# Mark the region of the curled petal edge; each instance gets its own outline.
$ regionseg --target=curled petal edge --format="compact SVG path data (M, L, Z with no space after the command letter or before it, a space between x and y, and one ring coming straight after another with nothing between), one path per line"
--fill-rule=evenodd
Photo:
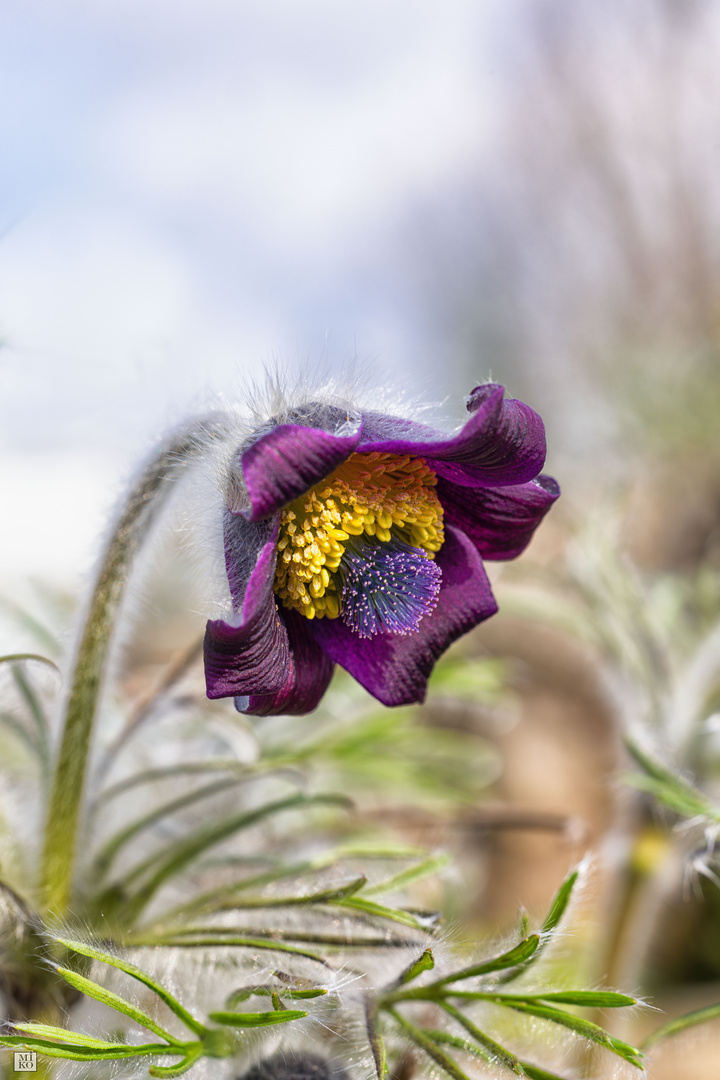
M471 539L483 558L491 560L510 560L521 554L529 544L538 525L560 494L560 488L552 477L542 474L526 484L493 489L460 487L444 479L438 480L437 493L444 508L446 523L456 527Z
M274 694L286 687L291 679L290 648L286 626L280 617L272 590L276 558L277 522L269 540L260 550L255 566L248 580L240 616L237 622L229 623L223 620L212 620L207 623L204 645L204 653L207 696L212 699L249 694Z
M269 517L300 496L325 477L354 452L360 442L363 426L361 421L354 433L349 435L336 435L322 429L291 424L281 424L260 438L243 452L241 459L242 472L251 508L241 512L250 522Z

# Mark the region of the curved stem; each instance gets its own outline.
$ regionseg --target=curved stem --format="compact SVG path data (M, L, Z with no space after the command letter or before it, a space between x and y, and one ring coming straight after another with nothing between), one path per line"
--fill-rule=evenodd
M41 896L44 910L53 917L62 918L68 907L73 877L77 833L93 726L113 632L132 562L173 488L172 482L211 444L226 435L228 430L222 416L203 419L172 435L147 465L132 488L105 549L79 645L65 710L62 739L54 770L48 808L40 876Z

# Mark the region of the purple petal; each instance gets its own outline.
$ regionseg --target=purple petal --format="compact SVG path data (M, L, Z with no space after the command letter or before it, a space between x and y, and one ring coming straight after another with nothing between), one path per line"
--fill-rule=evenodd
M207 696L211 698L252 694L273 694L287 686L292 674L287 630L279 615L272 589L276 559L277 522L269 540L259 552L255 566L249 577L242 607L241 621L236 626L221 620L208 621L206 629L204 650Z
M255 522L249 521L241 514L234 513L226 509L224 516L223 538L224 542L226 571L233 603L233 611L237 613L241 610L249 580L256 566L261 550L273 539L276 544L278 521L271 519Z
M250 511L244 511L244 516L253 521L270 516L305 492L331 472L354 452L361 437L362 423L353 435L335 435L322 429L284 423L261 437L242 454L241 463L245 482L251 505Z
M396 438L361 442L358 449L365 453L376 451L410 455L424 458L436 474L461 486L487 486L516 485L533 479L540 471L544 463L546 450L544 428L541 418L531 408L514 399L504 399L503 386L488 384L474 389L469 400L472 415L460 432L448 439L417 439L414 424L412 437L408 439Z
M436 661L452 642L498 610L480 556L470 540L452 527L448 525L445 541L435 560L442 570L442 583L436 609L421 621L416 633L405 635L377 635L370 639L361 639L339 619L313 622L312 633L331 660L341 665L376 698L386 705L408 704L424 700L427 680Z
M283 688L274 694L236 697L235 704L239 712L252 715L301 715L311 712L317 707L329 684L335 666L316 642L309 631L309 619L291 610L282 612L287 625L291 656L291 677Z
M445 511L445 522L457 528L470 538L484 558L492 560L505 560L514 558L525 549L539 523L560 494L559 486L551 476L541 475L527 484L494 489L461 487L440 478L436 490Z

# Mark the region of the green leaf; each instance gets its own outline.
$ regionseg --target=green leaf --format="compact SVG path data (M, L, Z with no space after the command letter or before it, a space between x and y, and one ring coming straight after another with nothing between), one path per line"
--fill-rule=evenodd
M644 1049L658 1041L694 1026L720 1017L720 1002L688 1013L667 1022L650 1034L641 1045Z
M14 664L12 668L13 678L33 720L39 744L45 760L49 762L50 748L50 731L46 715L39 698L21 665ZM57 666L50 661L45 661L57 672Z
M425 971L433 969L435 965L434 956L431 949L428 947L418 959L408 966L400 976L396 982L395 986L401 986L406 984L418 977Z
M238 832L255 824L277 813L310 806L323 805L350 806L349 800L341 796L331 795L308 796L297 794L227 818L198 830L172 845L164 857L156 854L134 868L125 878L126 883L134 880L150 871L155 871L134 899L137 912L141 910L163 884L183 870L202 853Z
M487 1063L492 1063L489 1054L482 1048L475 1043L469 1040L442 1030L430 1029L424 1028L424 1033L435 1042L440 1044L452 1046L457 1049L480 1058Z
M535 934L530 936L506 952L486 961L472 965L432 983L426 988L443 986L450 983L515 967L532 957L539 947L540 941L539 935Z
M563 918L579 876L579 871L576 867L564 880L554 898L547 916L540 929L540 933L546 934L554 930Z
M23 723L10 713L4 712L0 714L0 723L14 734L27 748L40 765L43 765L45 760L43 752L34 733L27 729Z
M447 1044L480 1057L485 1061L489 1061L489 1055L478 1046L467 1040L443 1031L426 1029L426 1034L431 1037L434 1041ZM564 1080L563 1077L532 1064L521 1060L520 1065L531 1080Z
M136 773L106 788L96 797L95 804L97 806L121 795L137 786L185 775L200 775L211 772L231 772L237 774L238 781L242 777L248 780L256 779L256 775L251 768L223 758L197 762L185 762L170 766L149 769Z
M367 914L396 922L420 931L425 930L426 926L411 914L401 909L390 908L359 897L353 897L335 902L335 906L360 910Z
M440 1046L423 1031L412 1024L393 1009L386 1010L407 1034L409 1038L440 1066L455 1080L471 1080L468 1076L460 1067L451 1056L444 1051Z
M366 1028L375 1066L376 1080L384 1080L387 1069L387 1056L385 1043L378 1029L378 1015L376 1002L368 995L365 999L365 1010Z
M206 1031L205 1027L190 1014L184 1007L164 986L153 979L145 972L134 965L116 956L103 952L92 946L69 938L55 937L55 940L72 951L112 966L122 971L151 989L193 1033L202 1036Z
M263 897L240 899L236 899L214 910L239 910L255 908L261 909L265 908L308 905L343 901L358 892L366 884L367 878L361 876L343 885L303 895L276 897Z
M136 1045L120 1044L111 1044L112 1049L102 1049L80 1044L71 1044L27 1037L0 1036L0 1045L11 1047L24 1047L49 1057L62 1058L81 1061L96 1061L140 1057L151 1055L176 1055L186 1053L181 1045L174 1046L165 1044L140 1044Z
M498 1004L509 1005L514 1002L529 1003L538 1003L544 1001L549 1001L585 1007L608 1008L628 1007L637 1004L636 999L625 995L607 992L577 991L537 993L527 995L519 994L505 994L494 990L484 991L456 991L451 988L442 993L442 996L465 1000L480 1000L494 1002Z
M524 1071L519 1061L515 1055L478 1028L464 1015L446 1001L442 1001L441 1004L444 1010L466 1029L468 1033L490 1056L493 1061L500 1063L517 1075L524 1076Z
M237 1004L254 996L273 997L277 992L275 988L268 986L246 987L237 990L228 996L226 1003L227 1007ZM281 991L283 997L289 997L293 999L313 999L328 994L328 990L324 988L302 989L283 989Z
M585 1007L608 1008L617 1008L635 1006L638 1000L630 996L614 992L592 991L560 991L558 992L539 993L534 996L544 1001L555 1001L561 1003Z
M531 1080L564 1080L564 1078L555 1073L522 1060L520 1063L527 1077Z
M539 931L541 937L536 951L532 958L529 957L514 970L501 978L501 983L508 983L513 981L521 975L532 963L536 962L540 954L545 948L552 933L559 925L565 914L580 873L579 869L575 867L566 877L554 897L547 915Z
M54 634L43 624L20 605L6 599L0 599L0 607L10 611L20 625L29 632L41 646L55 656L59 656L63 653L60 644ZM33 653L29 654L24 653L15 655L20 659L30 659L43 661L47 663L53 663L43 656L39 656ZM14 655L11 659L15 659Z
M217 1023L238 1028L260 1027L292 1021L306 1017L308 1013L303 1011L295 1010L281 1010L274 1009L273 1011L244 1013L222 1011L209 1013L209 1018Z
M72 986L82 993L127 1016L167 1041L171 1045L181 1045L180 1041L145 1013L119 996L82 975L62 967L56 967L57 972Z
M447 866L453 860L449 854L427 857L421 862L377 884L370 887L365 891L367 896L376 896L384 893L401 889L414 882L437 872Z
M328 967L328 962L318 954L271 938L254 937L229 933L225 936L218 936L217 927L214 932L206 935L186 931L188 938L181 933L164 935L133 936L128 942L133 945L140 946L183 948L203 948L216 946L254 948L289 953L307 958Z
M641 1054L638 1050L626 1043L610 1035L597 1025L589 1021L582 1019L558 1009L537 1003L530 1003L512 1002L505 1000L502 1004L516 1011L551 1021L567 1028L579 1035L595 1042L623 1058L638 1068L642 1068Z
M116 1049L119 1044L121 1049L128 1048L120 1044L106 1041L66 1029L44 1024L28 1022L13 1023L13 1027L18 1031L25 1032L36 1038L42 1038L84 1046L96 1049L106 1049L111 1050Z
M150 1066L149 1071L150 1075L157 1077L166 1078L166 1080L181 1075L190 1069L203 1054L203 1048L201 1044L196 1044L191 1046L183 1060L174 1066Z
M50 667L59 674L61 674L60 669L53 661L41 655L33 653L19 653L15 654L7 654L0 657L0 664L9 663L16 664L28 661L37 662L41 663Z
M623 777L627 783L653 794L666 805L686 817L707 816L716 819L717 813L715 809L700 791L678 774L641 748L632 738L626 735L625 742L627 749L644 770L647 775L630 774Z
M621 778L628 785L653 795L662 803L670 809L682 816L690 818L699 817L706 817L712 820L717 820L717 812L710 802L704 799L700 792L694 792L679 783L671 783L641 774L623 774Z
M93 873L96 878L105 876L116 856L128 842L143 831L151 827L164 818L197 802L215 795L236 785L238 779L233 777L214 781L213 783L185 794L158 807L143 817L138 819L113 836L97 855L93 867Z

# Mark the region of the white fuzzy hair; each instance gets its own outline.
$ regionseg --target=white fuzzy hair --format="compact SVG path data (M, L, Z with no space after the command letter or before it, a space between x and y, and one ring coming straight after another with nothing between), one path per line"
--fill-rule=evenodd
M243 451L279 424L298 423L343 435L356 430L363 416L367 416L375 438L407 437L404 421L433 422L427 437L445 438L450 432L440 430L439 403L424 403L408 390L391 381L379 386L371 366L352 363L332 374L319 365L308 365L296 371L278 364L266 365L263 378L248 379L235 405L223 404L226 435L206 445L201 458L184 483L181 516L176 527L190 547L191 560L198 568L198 586L206 604L205 613L222 619L231 616L225 569L225 546L222 523L226 506L238 509L247 503L239 460ZM248 544L247 560L241 551L233 552L241 576L251 573L258 548L267 530L267 523L257 522L257 544Z

